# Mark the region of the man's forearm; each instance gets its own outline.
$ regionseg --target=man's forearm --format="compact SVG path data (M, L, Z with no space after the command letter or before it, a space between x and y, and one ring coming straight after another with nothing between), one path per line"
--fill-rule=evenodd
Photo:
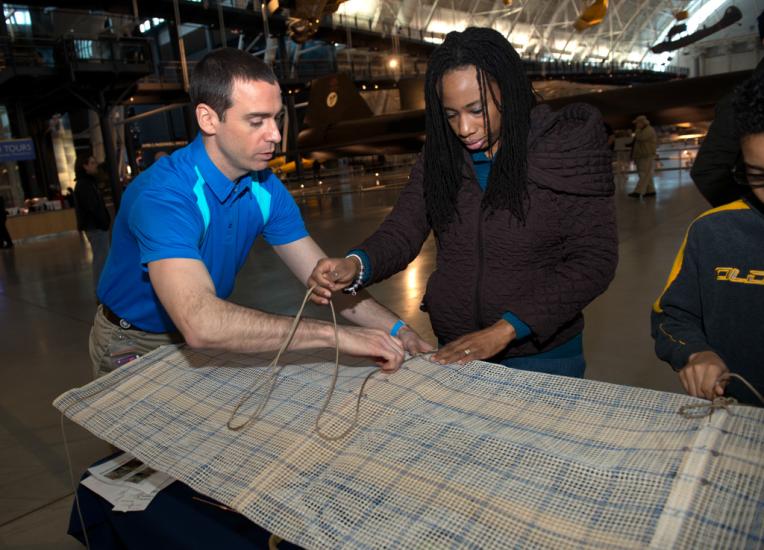
M191 347L213 349L223 349L248 353L278 350L288 335L294 318L271 314L234 304L218 298L208 296L201 299L198 307L194 309L194 318L184 323L184 336ZM331 324L311 319L303 319L297 327L290 349L304 349L334 346L334 330Z

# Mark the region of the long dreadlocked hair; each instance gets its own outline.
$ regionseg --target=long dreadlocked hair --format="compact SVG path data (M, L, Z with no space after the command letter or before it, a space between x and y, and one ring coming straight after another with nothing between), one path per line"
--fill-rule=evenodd
M487 139L493 136L487 114L487 95L496 104L501 116L501 126L498 137L500 146L494 159L487 188L483 198L481 208L490 212L505 209L521 223L525 221L525 199L527 195L527 143L530 124L530 112L535 102L533 91L518 54L504 37L493 29L472 27L460 32L450 32L443 43L433 52L428 63L425 82L426 128L424 190L428 219L436 232L445 231L456 213L456 199L465 166L464 147L449 125L441 100L442 92L442 77L451 70L476 66ZM490 81L498 85L501 97L495 97Z

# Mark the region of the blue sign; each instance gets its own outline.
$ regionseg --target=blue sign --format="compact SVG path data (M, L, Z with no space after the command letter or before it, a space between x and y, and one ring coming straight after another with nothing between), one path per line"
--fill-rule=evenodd
M25 160L31 160L35 159L35 152L33 142L31 138L27 138L25 139L21 139L0 141L0 162L20 161Z

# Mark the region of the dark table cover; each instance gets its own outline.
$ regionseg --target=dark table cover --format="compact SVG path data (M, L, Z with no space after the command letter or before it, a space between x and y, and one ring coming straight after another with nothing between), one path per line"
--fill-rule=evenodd
M158 493L144 512L112 512L112 504L82 485L78 486L77 492L90 545L93 550L108 549L209 549L268 548L270 533L240 514L220 508L193 498L197 497L209 502L215 501L198 493L183 483L176 481ZM73 504L68 533L84 544L85 540L75 501ZM280 542L278 549L293 549L297 547L286 542ZM97 463L102 462L112 457L107 457Z

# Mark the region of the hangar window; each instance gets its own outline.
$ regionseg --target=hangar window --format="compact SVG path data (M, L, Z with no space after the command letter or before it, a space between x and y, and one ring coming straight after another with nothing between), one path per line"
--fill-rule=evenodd
M27 27L31 26L31 17L28 9L6 5L4 8L4 15L7 24L17 27Z

